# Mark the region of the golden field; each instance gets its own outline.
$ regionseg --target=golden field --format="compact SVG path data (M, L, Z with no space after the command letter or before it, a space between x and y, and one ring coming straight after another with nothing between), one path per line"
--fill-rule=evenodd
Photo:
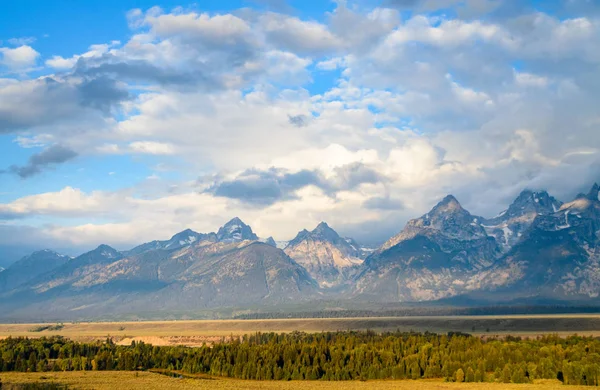
M145 390L174 389L209 389L213 390L226 389L264 389L291 390L300 389L323 390L360 390L364 389L399 390L424 390L428 389L441 390L473 390L477 389L504 390L518 389L529 390L585 389L590 387L578 386L564 386L558 381L544 381L533 384L470 383L448 383L441 381L367 381L363 382L357 381L344 382L296 381L285 382L247 381L228 379L178 379L159 374L147 372L96 371L82 372L21 373L0 373L0 379L5 383L27 383L38 382L49 383L53 382L67 385L73 389L89 390L94 389L141 389Z
M411 331L445 333L451 331L457 331L486 336L502 335L527 336L533 337L540 334L579 335L600 335L600 314L583 314L581 315L550 315L464 316L390 317L313 319L218 320L139 321L131 322L96 322L64 323L63 329L34 332L30 331L43 324L0 324L0 338L21 336L36 337L59 335L79 341L89 341L110 338L121 344L130 344L132 340L142 341L156 345L184 345L195 346L217 342L223 337L234 336L258 332L290 332L294 331L315 332L356 330L395 331Z

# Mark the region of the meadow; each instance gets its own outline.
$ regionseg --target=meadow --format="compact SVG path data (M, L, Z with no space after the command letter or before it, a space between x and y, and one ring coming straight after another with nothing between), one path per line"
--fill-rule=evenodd
M150 372L94 371L90 372L8 373L0 373L0 380L5 383L21 384L30 383L57 383L64 384L73 389L89 390L94 389L129 389L133 390L192 389L231 390L235 389L294 390L298 389L321 390L420 390L482 390L486 389L495 390L582 390L590 387L580 386L567 386L556 380L541 380L531 384L479 383L450 383L439 380L362 381L328 382L314 381L310 382L302 381L277 382L269 381L254 381L216 378L206 379L176 378Z
M590 336L600 335L600 314L557 314L550 315L456 316L373 317L369 318L317 318L241 320L201 320L106 322L94 322L27 324L0 324L0 339L11 336L36 337L59 335L78 341L84 342L109 338L120 344L129 344L133 341L142 341L156 345L176 345L199 346L205 343L219 342L223 337L236 336L258 332L269 332L284 333L296 331L311 332L329 332L355 330L432 332L436 333L461 332L488 337L510 335L514 336L531 337L543 334L557 334L563 336L575 334Z

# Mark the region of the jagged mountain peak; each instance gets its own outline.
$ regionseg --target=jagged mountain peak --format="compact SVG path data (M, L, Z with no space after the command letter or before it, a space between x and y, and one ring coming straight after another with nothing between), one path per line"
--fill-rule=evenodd
M471 215L458 201L453 195L447 195L427 213L418 218L409 221L401 232L388 240L383 246L378 249L379 252L386 250L398 244L403 241L411 239L418 235L424 234L429 235L436 234L448 239L472 240L486 237L485 231L481 223L482 218Z
M596 183L594 183L592 187L588 193L579 193L575 198L575 200L580 200L582 199L595 201L599 201L598 195L599 197L600 186Z
M321 222L311 231L304 229L298 233L294 239L290 241L284 249L285 253L305 268L321 287L327 288L340 286L348 281L354 274L364 258L359 245L355 245L355 240L342 238L325 222Z
M217 233L217 237L218 241L231 242L249 240L254 241L258 240L258 236L252 231L251 227L246 224L238 217L234 217L219 229Z
M510 205L507 209L495 217L484 221L484 227L488 235L493 236L505 252L518 243L537 217L556 213L563 204L550 195L545 191L535 191L530 189L526 189L521 192Z
M226 223L225 226L227 226L233 224L244 224L244 223L240 218L236 216Z
M259 241L266 244L271 246L273 247L277 247L277 243L272 236L267 237L269 238L259 238Z
M530 219L534 218L536 214L547 214L555 212L562 206L562 202L557 200L545 191L534 191L527 189L522 191L510 205L508 209L504 211L497 216L488 220L487 223L495 224L513 218L519 218L527 214L531 214L532 215Z
M272 236L270 236L264 241L265 243L274 247L277 247L277 243L276 242Z
M331 229L327 223L323 221L319 223L313 231L321 230L326 229Z
M452 195L450 194L445 197L435 206L433 208L430 213L436 214L439 213L457 212L461 212L465 211L460 202Z
M95 250L96 251L105 251L114 252L118 252L117 250L108 245L104 244L100 244Z
M525 189L520 193L513 203L519 203L531 201L533 200L535 203L536 199L544 199L549 197L549 196L548 192L544 190L540 191L534 191L529 189Z
M32 280L41 275L66 263L71 259L69 256L63 255L48 249L33 252L33 253L24 257L12 264L7 269L3 271L0 277L0 292L9 289L14 288L25 282Z
M171 239L174 239L179 237L188 236L196 236L200 234L196 232L191 229L188 228L174 235L173 235Z
M590 190L587 195L587 198L591 200L598 201L599 199L600 186L596 183L594 183L594 184Z
M299 232L293 240L289 241L288 245L292 246L308 238L327 241L334 244L343 241L337 232L333 229L325 222L321 222L311 231L304 229Z
M34 262L39 260L43 261L50 258L63 258L68 259L71 257L64 255L60 254L50 249L45 249L36 251L24 257L15 263L14 264L29 262L33 261Z
M32 256L44 254L48 254L59 255L58 253L50 249L44 249L42 250L34 251L30 256Z
M119 251L105 244L101 244L94 250L92 252L99 254L104 257L109 258L115 258L119 256Z
M317 226L311 233L315 235L318 235L325 239L329 241L334 242L340 239L340 237L337 232L333 229L325 222L320 222Z
M475 235L480 236L486 234L482 232L481 222L481 218L471 215L458 201L453 195L447 195L444 199L434 206L430 212L417 219L409 221L408 226L433 229L452 235L458 230L468 230L468 234L464 237Z
M199 239L205 235L196 232L188 228L174 235L170 240L166 247L173 246L173 244L184 245L191 244L199 240Z
M595 209L597 213L600 213L600 202L599 195L600 187L596 182L594 184L588 193L586 194L581 193L577 195L573 201L566 203L561 207L561 211L576 209L581 211Z

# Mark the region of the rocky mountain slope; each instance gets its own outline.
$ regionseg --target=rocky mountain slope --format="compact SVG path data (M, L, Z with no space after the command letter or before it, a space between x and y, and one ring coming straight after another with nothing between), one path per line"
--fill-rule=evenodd
M600 294L600 202L598 198L598 185L594 186L587 195L580 194L571 202L563 204L545 192L523 191L505 212L494 218L488 219L473 216L461 207L457 200L450 195L421 218L409 221L401 233L391 239L365 261L364 268L356 279L353 295L371 298L383 297L389 301L408 301L431 300L461 296L468 297L470 301L500 302L514 300L537 301L542 300L583 301L595 298Z
M482 218L471 215L453 196L447 196L428 213L416 219L411 220L400 233L389 240L379 249L366 259L360 273L355 279L353 295L370 299L389 301L405 301L432 300L456 295L464 290L466 281L472 275L492 265L501 252L494 238L487 235L482 223Z
M322 288L335 287L345 283L357 272L366 254L360 250L360 246L352 239L341 237L323 221L313 230L311 231L304 230L298 233L296 237L288 243L284 250L285 253L306 269L311 276L317 281Z
M217 237L218 241L225 242L237 242L247 240L255 241L259 239L256 234L252 230L249 226L242 222L239 218L235 217L219 229L217 233Z
M217 242L217 235L213 233L204 234L195 232L191 229L187 229L174 235L171 239L163 241L154 241L140 245L128 251L123 252L124 256L129 256L145 252L151 250L157 250L161 249L170 250L178 249L192 244L199 241L206 241Z
M4 291L8 291L32 280L39 276L44 274L65 264L71 258L49 250L37 251L29 255L14 263L0 274L0 292Z
M549 301L597 303L600 296L600 213L599 187L595 184L589 192L563 204L545 192L523 191L502 214L488 219L471 214L450 194L425 214L408 222L401 231L372 253L364 250L352 239L342 237L324 222L311 231L303 230L281 250L282 242L271 238L261 239L239 218L232 219L214 233L198 233L188 229L165 241L153 241L120 253L106 244L73 259L50 251L40 251L24 258L0 273L0 317L5 319L94 318L110 315L232 308L246 308L325 300L361 302L403 302L441 300L455 300L463 302L538 302Z
M265 239L260 239L259 241L267 244L274 247L278 247L277 243L274 239L274 238L270 236L271 237L269 237Z
M520 298L543 297L572 300L586 300L597 298L600 293L600 202L598 198L598 185L594 186L587 195L580 194L572 201L564 204L552 213L539 214L533 221L519 242L489 270L490 274L481 280L481 287L493 299L499 297ZM504 283L498 285L499 275Z
M236 218L219 230L226 232L220 241L213 240L217 235L195 235L186 230L167 242L153 242L154 250L147 244L144 251L137 249L122 253L104 245L69 261L5 294L0 294L0 302L11 302L5 306L16 317L34 313L43 313L66 317L88 317L106 313L150 312L162 309L185 311L195 309L272 304L318 298L319 294L317 284L306 271L282 251L268 244L239 238L255 237L248 226ZM184 237L198 237L180 244ZM238 231L231 226L241 226ZM178 245L167 245L169 241Z
M546 191L536 192L526 190L521 192L509 208L493 218L487 219L483 222L483 226L488 234L495 237L497 241L504 251L509 249L519 242L523 234L531 225L537 216L542 215L549 215L556 212L563 204L551 196Z

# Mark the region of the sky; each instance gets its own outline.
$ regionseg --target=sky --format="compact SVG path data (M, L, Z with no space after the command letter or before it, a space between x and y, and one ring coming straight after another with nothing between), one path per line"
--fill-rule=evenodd
M16 256L15 248L50 248L70 252L85 251L103 243L122 250L153 239L166 239L187 227L200 232L215 231L235 215L248 223L259 236L289 241L299 231L325 221L337 231L367 244L379 243L401 230L405 222L426 212L450 192L473 214L489 218L504 210L522 189L545 190L565 201L600 179L600 3L594 0L378 0L298 1L272 0L206 1L128 1L6 0L0 18L0 257Z

